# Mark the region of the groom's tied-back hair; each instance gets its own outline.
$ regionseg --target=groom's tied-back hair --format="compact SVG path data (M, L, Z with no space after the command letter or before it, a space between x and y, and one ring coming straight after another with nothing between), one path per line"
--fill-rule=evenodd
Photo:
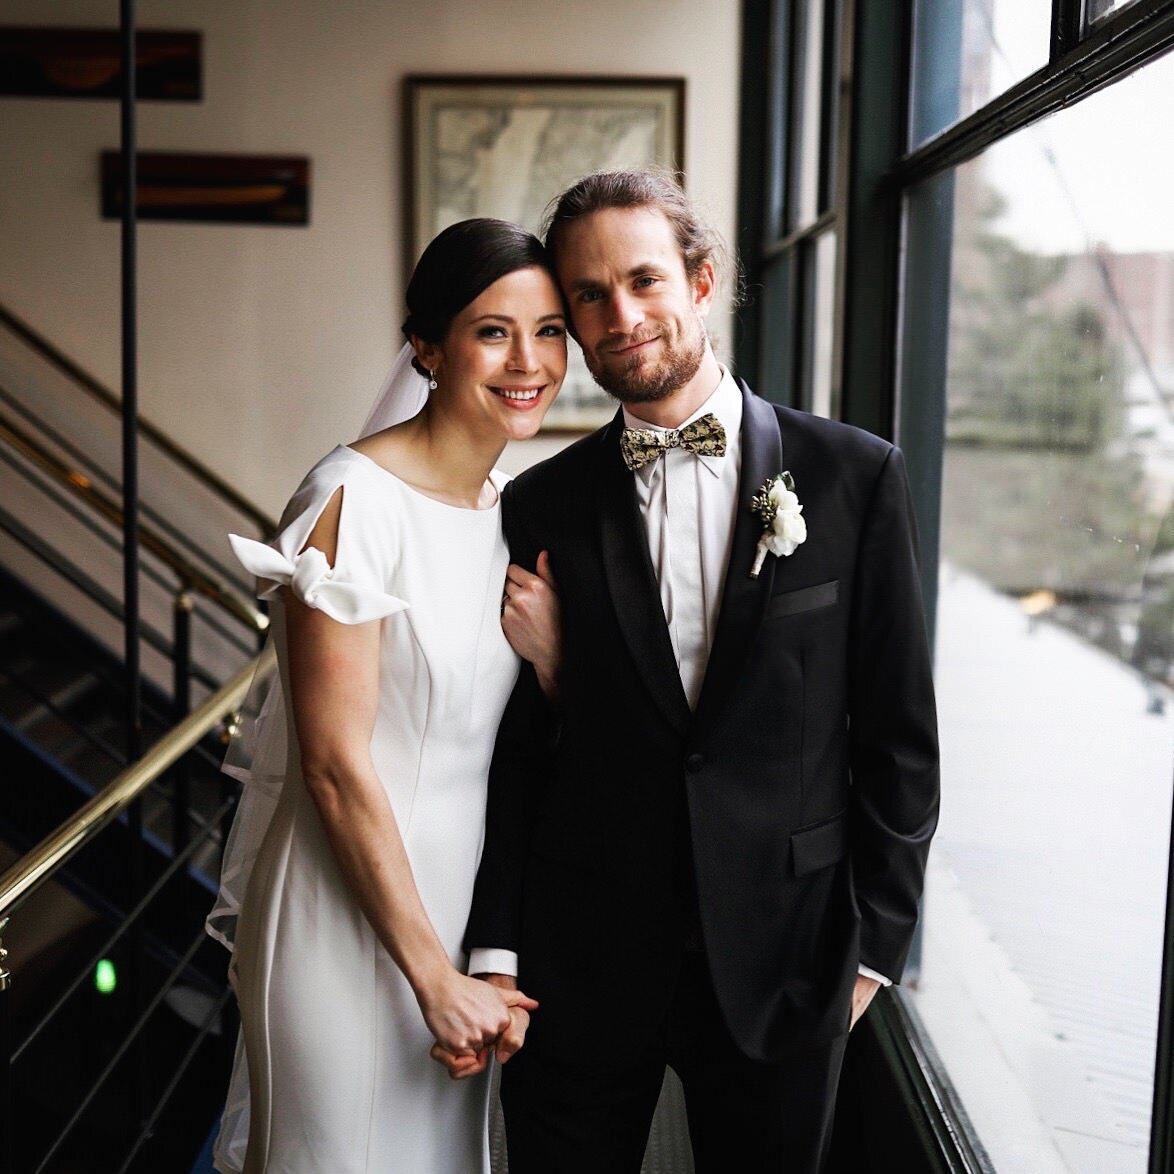
M430 242L417 262L407 288L405 297L408 313L402 327L405 338L418 337L427 342L442 343L455 316L497 280L518 270L535 267L552 271L548 254L539 239L516 224L492 218L475 218L459 222L445 229ZM422 374L427 374L414 357L413 366Z
M544 218L543 233L547 249L556 268L559 248L568 225L577 219L609 209L654 208L662 213L671 224L688 277L694 279L706 261L711 261L719 277L728 269L737 275L724 243L682 189L674 173L665 169L644 168L593 172L583 177L551 202Z

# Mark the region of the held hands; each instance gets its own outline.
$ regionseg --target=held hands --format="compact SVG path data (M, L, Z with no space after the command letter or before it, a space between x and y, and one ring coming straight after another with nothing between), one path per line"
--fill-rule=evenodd
M479 1010L486 1011L480 1031L472 1030L474 1019L466 1020L469 1029L446 1038L438 1031L428 1008L424 1008L425 1021L437 1040L430 1051L431 1057L444 1066L453 1079L462 1079L484 1071L492 1051L500 1064L504 1063L522 1047L529 1022L529 1012L538 1006L537 1002L516 989L516 980L506 975L487 975L485 980L471 978L452 972L461 987L461 1000L470 993L465 983L481 990L475 1001ZM489 1024L496 1025L496 1030L488 1030Z
M542 551L538 556L535 574L515 564L509 565L502 601L502 628L509 642L519 656L533 664L543 691L552 701L557 695L562 656L561 612L555 579L552 573L548 551Z

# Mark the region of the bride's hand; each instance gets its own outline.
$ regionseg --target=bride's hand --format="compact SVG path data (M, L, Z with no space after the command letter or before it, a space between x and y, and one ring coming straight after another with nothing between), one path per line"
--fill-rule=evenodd
M529 1012L519 1005L509 1009L511 1025L499 1038L495 1047L483 1049L474 1056L456 1056L442 1048L439 1044L434 1044L430 1050L430 1056L444 1067L452 1079L459 1080L470 1077L484 1071L492 1053L500 1064L504 1064L523 1046L529 1023Z
M529 1012L537 1007L537 1002L515 989L496 987L507 1007L509 1018L509 1025L494 1042L472 1055L467 1054L457 1055L437 1043L431 1047L429 1056L444 1067L452 1079L458 1080L470 1077L484 1071L491 1055L495 1055L499 1063L504 1063L522 1047L530 1020Z
M439 1048L457 1059L477 1059L481 1053L492 1049L500 1036L511 1028L510 1008L517 1007L527 1011L535 1008L538 1003L518 991L501 990L481 980L472 978L453 970L434 986L418 996L424 1019Z
M542 550L538 556L534 575L515 563L509 566L502 601L502 626L508 640L519 656L532 663L544 692L551 700L557 696L562 657L561 608L548 552Z

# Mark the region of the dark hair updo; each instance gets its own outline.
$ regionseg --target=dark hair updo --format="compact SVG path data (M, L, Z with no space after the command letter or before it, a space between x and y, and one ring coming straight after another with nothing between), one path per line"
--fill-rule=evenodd
M434 344L442 343L455 316L497 280L518 270L539 267L553 274L547 252L538 238L516 224L492 218L473 218L456 223L445 229L429 243L416 264L406 292L407 316L401 329L409 342L413 336ZM413 366L422 374L428 374L413 357Z

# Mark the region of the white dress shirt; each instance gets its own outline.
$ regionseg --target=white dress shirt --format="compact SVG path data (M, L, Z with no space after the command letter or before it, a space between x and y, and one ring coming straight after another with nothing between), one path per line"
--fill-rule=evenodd
M696 707L714 636L733 536L737 504L741 445L742 393L728 371L723 371L719 385L707 400L680 425L681 429L707 413L716 416L726 432L727 449L723 457L697 455L679 447L634 472L635 490L663 608L682 681L691 708ZM670 431L643 420L627 407L623 408L626 427L662 431Z
M726 434L726 454L721 457L697 455L678 447L633 472L638 505L683 686L691 708L696 706L713 642L736 520L741 453L742 391L725 368L715 391L679 428L711 412L721 422ZM477 948L471 952L468 973L517 974L517 954L510 950ZM642 419L625 405L623 412L626 428L670 431ZM889 986L889 979L861 965L858 972Z

